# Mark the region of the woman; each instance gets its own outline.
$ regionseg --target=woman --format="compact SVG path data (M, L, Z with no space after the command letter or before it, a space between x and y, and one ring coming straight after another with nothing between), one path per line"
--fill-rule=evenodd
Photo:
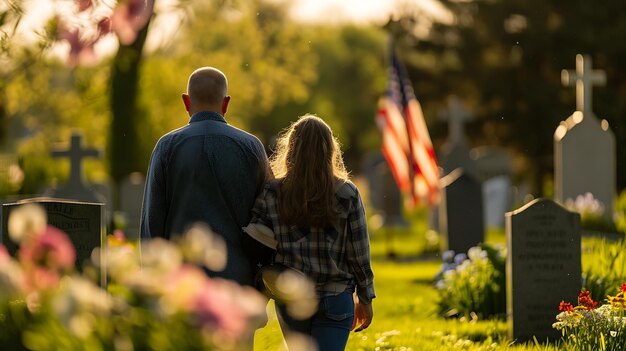
M373 316L372 300L375 296L369 249L369 240L364 209L357 187L350 181L343 162L339 145L330 128L321 118L309 114L301 117L282 134L277 142L277 149L270 161L276 179L268 183L255 202L251 224L258 224L272 229L276 243L274 262L302 272L313 281L319 302L317 310L310 318L299 320L290 315L286 305L276 302L277 312L282 331L288 343L294 332L310 336L319 350L344 350L354 321L358 326L356 332L369 327ZM352 295L355 291L358 298L356 305Z

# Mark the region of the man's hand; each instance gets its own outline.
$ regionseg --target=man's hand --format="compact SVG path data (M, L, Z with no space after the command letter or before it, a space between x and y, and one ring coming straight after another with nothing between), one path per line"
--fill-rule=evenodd
M358 332L368 328L372 321L373 317L373 310L372 303L368 304L364 304L358 301L355 306L355 324L360 325L353 331Z

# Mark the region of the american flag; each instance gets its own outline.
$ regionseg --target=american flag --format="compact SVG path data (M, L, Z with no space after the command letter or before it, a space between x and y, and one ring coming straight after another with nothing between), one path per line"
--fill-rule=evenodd
M391 43L390 48L390 61L386 94L379 101L377 117L377 124L382 134L382 152L388 163L399 189L408 196L410 205L425 204L432 207L438 203L439 197L439 170L432 144L420 105L415 96L412 86L405 69Z

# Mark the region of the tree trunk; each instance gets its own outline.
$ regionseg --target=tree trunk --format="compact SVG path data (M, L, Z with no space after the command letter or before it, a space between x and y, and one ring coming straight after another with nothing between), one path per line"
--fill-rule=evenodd
M145 166L142 161L142 150L139 133L139 124L143 121L138 104L139 89L138 88L140 67L142 59L142 54L148 31L149 22L138 32L136 40L128 45L121 44L113 60L110 79L111 83L110 90L110 105L112 116L110 127L110 133L108 149L107 153L111 176L115 184L113 189L114 197L114 208L118 208L117 199L117 188L123 178L136 171L145 172Z

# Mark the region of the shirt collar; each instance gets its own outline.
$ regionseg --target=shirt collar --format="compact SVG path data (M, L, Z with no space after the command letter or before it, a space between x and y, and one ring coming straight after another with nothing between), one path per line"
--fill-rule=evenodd
M225 118L220 114L216 112L208 111L201 111L203 112L198 112L193 114L190 119L189 123L199 122L200 121L211 120L226 123Z

